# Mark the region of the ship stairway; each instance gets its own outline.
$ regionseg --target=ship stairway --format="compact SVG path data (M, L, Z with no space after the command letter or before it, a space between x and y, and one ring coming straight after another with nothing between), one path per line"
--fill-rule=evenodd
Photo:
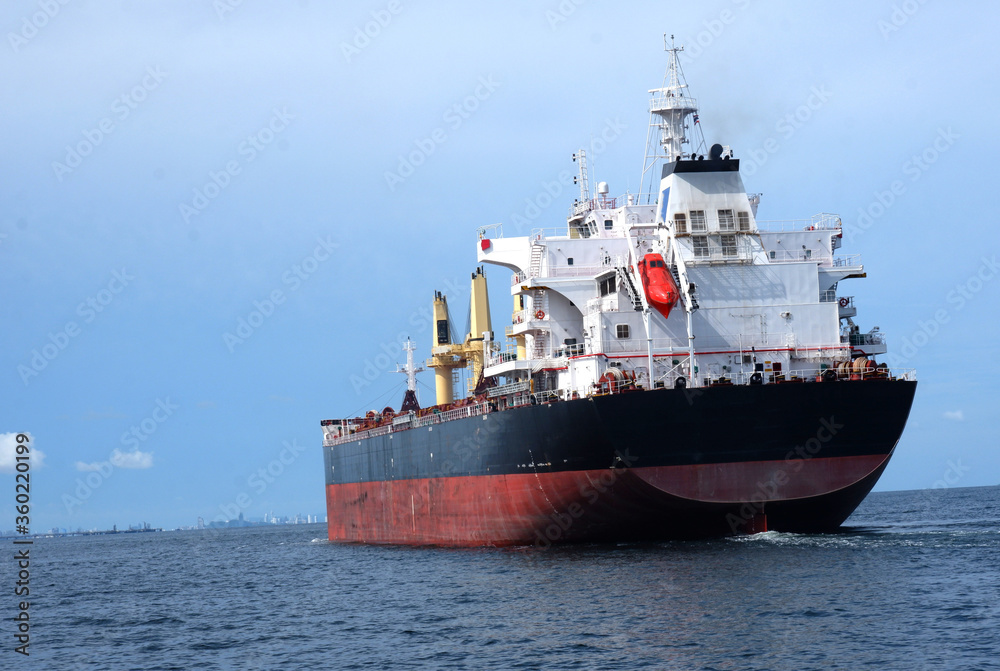
M529 268L529 277L539 277L541 274L542 259L544 254L545 249L544 245L532 243L531 248L531 254Z
M676 285L681 292L685 294L678 269L676 264L671 266L671 272L675 281ZM690 298L692 311L697 310L699 306L695 297L691 294Z
M642 299L636 287L630 272L627 267L621 266L616 267L619 286L623 287L630 301L633 306L634 310L639 311L643 310L643 304Z
M547 293L544 290L536 289L531 292L533 314L537 315L539 310L543 312L545 316L548 316L549 309Z
M536 360L537 364L533 368L533 372L536 372L544 366L544 360L549 357L549 332L539 332L534 334L531 358Z

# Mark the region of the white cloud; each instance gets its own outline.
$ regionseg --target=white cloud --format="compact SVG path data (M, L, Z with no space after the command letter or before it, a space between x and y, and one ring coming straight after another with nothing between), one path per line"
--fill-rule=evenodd
M77 470L87 472L96 471L106 474L115 467L126 469L145 469L153 466L153 453L139 451L123 452L116 448L112 452L108 460L88 463L77 461L75 465Z
M136 450L131 452L123 452L116 449L111 453L110 462L116 467L128 469L143 469L150 468L153 464L153 453Z
M953 411L944 411L944 417L951 420L958 421L964 421L964 415L962 410L957 410Z
M5 473L14 473L16 469L16 449L18 444L16 439L17 433L0 433L0 472ZM34 446L34 439L30 433L25 433L30 438L28 443L30 449L31 463L31 468L39 468L44 466L45 454Z

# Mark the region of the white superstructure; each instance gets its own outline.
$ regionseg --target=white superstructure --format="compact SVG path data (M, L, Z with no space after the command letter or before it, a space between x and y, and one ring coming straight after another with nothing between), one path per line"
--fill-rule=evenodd
M885 352L884 338L876 327L864 334L854 323L855 299L840 288L843 280L865 276L859 257L838 255L842 239L840 218L826 213L807 220L769 223L757 221L758 195L748 195L738 170L739 162L728 147L714 144L707 155L688 149L690 125L697 125L697 105L688 92L672 46L663 87L651 90L650 124L642 176L650 191L609 199L607 184L599 182L594 199L588 194L584 151L573 156L580 166L581 199L572 205L565 227L533 230L527 237L504 237L500 223L479 230L478 262L502 266L512 271L513 315L505 335L514 342L507 351L486 337L485 378L501 376L505 384L527 383L533 393L553 392L563 398L581 397L627 385L644 387L771 383L800 379L812 381L823 375L862 375L874 372L873 356ZM650 303L638 265L652 253L664 261L679 291L680 301L668 317Z

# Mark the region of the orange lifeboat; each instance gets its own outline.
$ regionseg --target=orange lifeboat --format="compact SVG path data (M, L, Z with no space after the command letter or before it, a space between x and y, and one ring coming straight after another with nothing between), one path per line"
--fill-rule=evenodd
M674 279L661 255L654 253L649 253L639 263L639 269L645 295L650 305L667 318L670 312L677 303L679 298L679 293L677 285Z

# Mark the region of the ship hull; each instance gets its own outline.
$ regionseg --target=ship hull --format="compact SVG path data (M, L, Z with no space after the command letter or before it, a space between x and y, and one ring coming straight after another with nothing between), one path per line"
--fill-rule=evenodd
M848 382L783 384L641 391L519 408L422 427L324 448L329 539L373 543L461 546L544 544L571 542L651 540L728 535L769 530L815 532L835 530L867 495L886 466L905 424L917 383L909 381L865 380Z

